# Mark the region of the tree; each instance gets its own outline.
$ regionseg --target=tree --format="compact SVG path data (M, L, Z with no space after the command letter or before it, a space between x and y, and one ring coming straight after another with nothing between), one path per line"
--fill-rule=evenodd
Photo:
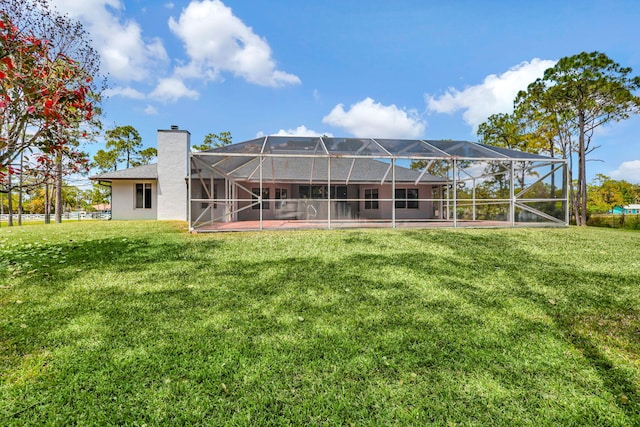
M515 114L510 114L500 113L489 116L486 122L480 124L477 133L480 143L514 149L520 149L526 137L526 132L525 127Z
M127 169L131 167L132 160L142 146L142 139L137 130L133 126L127 125L125 126L119 126L107 131L105 135L106 137L106 147L114 150L117 154L118 162L124 161Z
M232 137L230 131L224 131L219 134L211 133L207 134L204 139L202 144L198 145L194 145L192 148L197 151L204 151L213 148L219 148L228 145L232 144Z
M108 185L104 185L100 183L93 182L91 193L91 204L94 205L102 204L103 205L110 203L111 191L111 187Z
M500 113L491 115L485 122L480 125L477 131L479 142L489 145L538 154L545 150L545 145L544 141L540 139L538 135L529 128L530 121L516 108L512 114L508 114ZM504 174L497 174L501 169L503 172L506 166L492 162L487 167L486 173L495 179L504 178ZM516 176L522 189L525 185L525 180L528 163L522 160L519 167L520 174Z
M575 152L578 162L578 168L575 192L573 199L573 207L577 225L584 226L587 220L587 192L586 171L587 155L599 147L592 145L592 139L595 129L608 123L623 120L640 111L640 98L632 93L640 87L640 77L631 77L631 68L622 67L604 54L599 52L583 53L563 58L553 67L546 70L542 78L533 83L528 92L539 104L552 105L557 115L577 138L575 145L570 145L569 149Z
M572 153L573 143L573 130L567 117L567 113L553 100L545 96L546 84L540 80L529 85L526 91L519 91L514 103L514 113L527 122L527 131L533 139L536 139L550 157L555 158L559 156L568 162L568 167L563 169L562 183L572 183L573 159ZM568 190L570 211L576 212L575 203L576 198L573 186L570 185ZM556 190L555 174L551 174L551 194L555 194Z
M91 165L99 170L101 173L113 171L116 171L118 166L118 153L114 150L106 150L100 149L95 154Z
M0 0L0 104L0 175L12 172L15 167L14 160L26 150L54 156L57 162L58 206L56 220L60 221L61 205L62 168L66 161L80 158L74 154L73 142L87 135L87 129L81 130L82 125L95 126L98 122L95 115L102 88L94 83L99 69L99 56L90 44L90 39L80 23L59 14L50 8L47 0ZM31 135L26 136L27 127Z
M33 148L49 154L64 149L66 145L64 132L92 119L100 90L93 81L98 68L98 55L88 44L86 34L79 23L74 22L51 11L46 0L0 0L0 107L0 162L5 171L22 151ZM25 137L25 131L29 127L30 137ZM71 53L76 53L77 61Z
M150 164L157 156L157 149L153 147L148 147L148 148L141 150L137 153L137 158L132 161L132 166L138 166Z
M139 166L149 164L157 157L157 149L152 147L141 149L142 145L142 139L138 132L134 127L129 125L112 128L105 133L107 150L99 150L94 156L92 166L97 168L100 172L116 171L120 162L125 162L126 168Z

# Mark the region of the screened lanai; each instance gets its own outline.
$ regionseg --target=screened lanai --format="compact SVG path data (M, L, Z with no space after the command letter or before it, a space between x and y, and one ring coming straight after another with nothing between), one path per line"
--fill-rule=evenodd
M190 229L195 232L302 228L472 226L478 227L563 226L568 225L567 180L566 162L560 159L464 141L313 137L266 136L244 142L190 154L189 195Z

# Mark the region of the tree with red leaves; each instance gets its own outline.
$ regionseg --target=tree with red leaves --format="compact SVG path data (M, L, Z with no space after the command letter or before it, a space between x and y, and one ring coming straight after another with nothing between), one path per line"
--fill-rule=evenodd
M56 179L58 191L62 189L62 172L84 167L87 159L77 155L79 142L99 127L97 108L103 87L97 86L95 78L99 72L99 56L89 43L89 38L81 24L57 13L49 7L47 0L0 0L0 181L7 182L7 192L11 190L11 175L19 171L15 163L20 154L26 152L34 153L38 157L52 159L56 162ZM56 221L60 220L61 206L56 207Z

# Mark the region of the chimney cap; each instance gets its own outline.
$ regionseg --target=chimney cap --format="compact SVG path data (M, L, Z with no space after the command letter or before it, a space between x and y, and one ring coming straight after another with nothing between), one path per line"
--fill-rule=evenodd
M179 130L179 126L177 125L171 125L170 128L172 130Z

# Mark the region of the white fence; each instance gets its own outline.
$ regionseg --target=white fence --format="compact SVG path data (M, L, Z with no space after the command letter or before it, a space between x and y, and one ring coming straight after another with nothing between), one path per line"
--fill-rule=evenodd
M67 212L62 215L63 220L107 220L111 219L111 212L82 212ZM25 222L38 222L36 221L44 222L45 216L44 214L22 214L22 221ZM0 221L6 222L9 218L9 214L0 214ZM13 214L13 220L16 224L18 220L18 214ZM54 221L54 214L50 214L51 221Z

